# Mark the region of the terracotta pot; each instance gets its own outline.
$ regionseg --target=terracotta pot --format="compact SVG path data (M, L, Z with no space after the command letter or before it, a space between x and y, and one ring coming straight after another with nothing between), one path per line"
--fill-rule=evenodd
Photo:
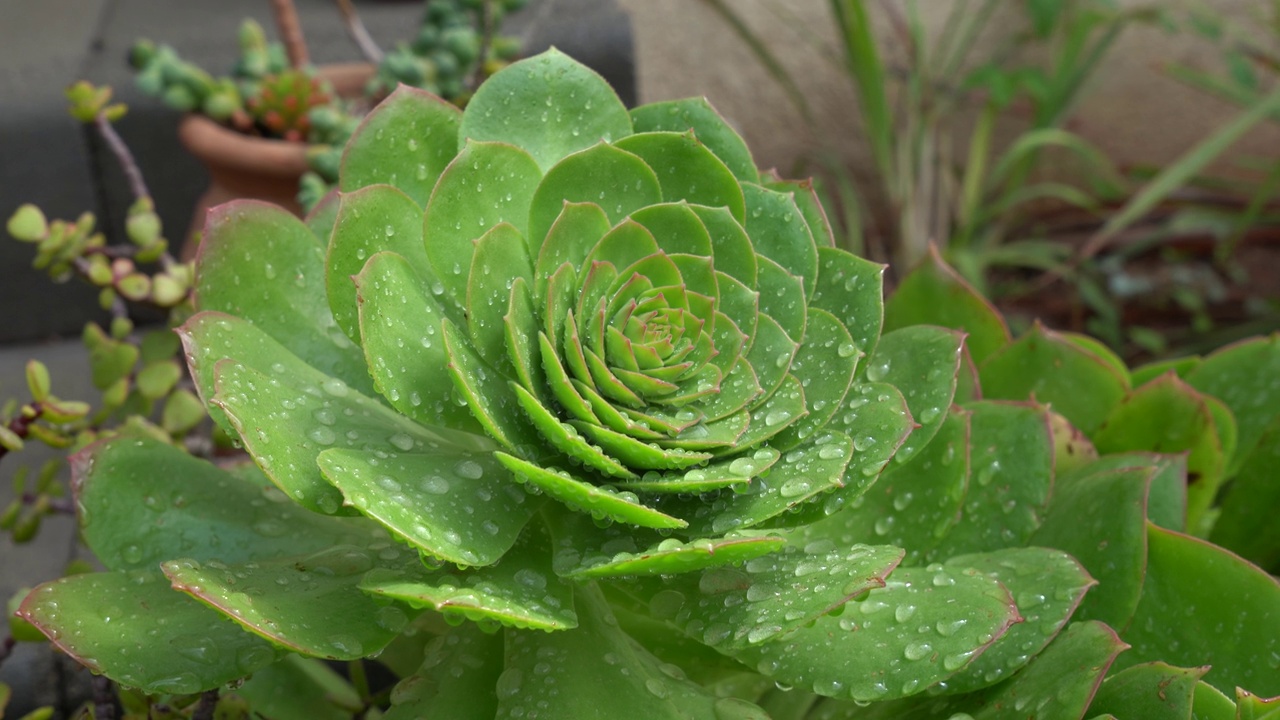
M179 140L187 150L204 164L210 176L210 186L197 201L182 254L183 259L193 258L196 248L191 239L203 226L208 209L234 199L251 198L275 203L300 216L303 212L296 199L300 178L309 168L306 158L307 144L245 135L201 115L187 114L180 123L178 131ZM319 69L320 76L328 80L340 97L359 97L375 68L366 62L325 66Z

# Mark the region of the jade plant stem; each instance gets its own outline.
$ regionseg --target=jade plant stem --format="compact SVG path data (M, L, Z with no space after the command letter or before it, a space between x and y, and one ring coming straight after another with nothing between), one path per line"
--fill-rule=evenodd
M99 112L94 118L94 125L116 158L127 178L131 192L136 198L147 197L151 195L143 177L140 169L129 149L112 125L105 112Z

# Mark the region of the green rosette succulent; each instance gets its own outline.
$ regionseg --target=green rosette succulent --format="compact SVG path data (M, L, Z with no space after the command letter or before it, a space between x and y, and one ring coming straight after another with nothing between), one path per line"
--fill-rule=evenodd
M628 112L601 77L555 50L515 63L489 78L462 111L438 98L403 86L375 109L350 139L337 191L303 220L256 201L225 204L210 213L196 270L197 313L181 330L194 382L214 419L254 460L221 468L149 439L122 439L95 446L78 457L76 495L85 537L108 571L65 578L35 589L18 612L83 663L129 686L165 693L194 693L252 676L234 691L270 717L281 687L312 688L296 698L336 694L313 660L375 657L400 677L384 718L706 718L997 716L1034 698L1039 717L1081 717L1123 643L1106 623L1132 618L1096 601L1092 615L1070 622L1096 580L1051 532L1058 486L1092 446L1045 406L1013 393L985 400L978 369L1011 343L1002 320L983 316L981 301L938 283L916 293L945 300L935 326L912 322L908 291L883 337L882 267L837 249L811 186L757 171L749 149L704 99L648 104ZM975 312L968 342L945 312Z

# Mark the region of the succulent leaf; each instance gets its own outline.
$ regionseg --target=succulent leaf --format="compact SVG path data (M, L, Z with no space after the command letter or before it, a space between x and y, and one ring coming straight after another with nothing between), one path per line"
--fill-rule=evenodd
M161 567L173 586L227 615L247 629L283 647L308 655L332 659L352 659L379 651L401 632L417 612L408 608L378 603L359 588L360 576L376 567L403 564L408 554L396 548L382 531L370 533L361 543L337 545L309 554L236 565L212 561L203 563L188 559L166 561ZM340 629L332 627L332 618L345 618Z
M447 306L440 295L434 295L416 269L403 257L391 252L382 252L371 256L355 279L362 344L375 389L399 412L420 424L438 424L470 432L481 432L466 404L465 398L456 392L452 383L440 381L439 369L449 363L442 327Z
M934 324L967 332L967 346L974 361L980 365L997 350L1010 341L1010 333L1004 320L995 308L943 261L935 247L931 246L928 256L902 280L885 305L885 332L919 324Z
M924 555L938 546L958 521L969 480L969 413L954 407L926 448L908 462L894 465L886 470L866 493L848 502L846 508L826 518L792 531L793 536L811 542L820 538L865 543L885 543L906 549L906 564L920 565Z
M1115 370L1112 366L1056 333L1048 331L1037 324L1025 335L993 355L983 364L980 374L984 396L990 399L1018 400L1033 396L1036 401L1049 405L1087 435L1094 433L1129 390L1127 372ZM1090 388L1086 393L1079 390L1085 387Z
M1275 609L1280 606L1280 582L1234 555L1205 541L1147 524L1148 554L1147 569L1137 609L1122 637L1134 647L1117 661L1120 668L1160 658L1182 667L1212 666L1204 680L1224 692L1233 692L1236 686L1247 687L1261 695L1280 695L1280 675L1273 666L1280 655L1280 618ZM1222 587L1235 588L1229 596L1217 591Z
M443 285L446 295L460 307L466 307L468 279L472 274L473 243L499 223L507 223L530 239L528 217L533 194L543 175L532 158L521 148L494 142L467 142L447 166L431 190L422 224L426 250L434 275ZM530 244L531 255L537 247Z
M415 720L421 717L446 717L461 720L491 720L497 713L497 697L492 692L503 670L503 635L496 633L485 633L473 625L460 625L436 640L429 647L421 668L401 681L391 693L391 709L382 716L387 720Z
M362 352L338 327L331 312L325 285L324 255L313 234L300 220L281 208L255 201L239 201L211 209L204 230L194 294L197 310L222 312L242 318L314 368L363 392L373 393ZM201 373L208 382L215 360L202 363ZM201 392L206 400L212 393Z
M525 148L545 172L566 156L601 142L618 140L632 133L632 126L624 105L602 77L553 48L532 58L512 64L483 84L470 100L459 129L459 137L480 141L499 141Z
M1207 357L1185 375L1187 384L1205 394L1220 399L1229 409L1239 428L1238 450L1228 458L1228 472L1232 474L1239 469L1266 429L1280 412L1275 409L1280 405L1280 387L1274 380L1280 373L1280 336L1274 335L1229 346Z
M1208 668L1177 668L1162 662L1152 662L1133 666L1112 675L1104 681L1088 708L1090 713L1107 712L1121 717L1170 718L1191 718L1196 686Z
M398 189L388 185L374 185L340 195L329 241L325 265L327 298L335 321L352 341L359 343L359 303L353 289L353 279L364 267L369 256L384 251L395 252L409 262L424 284L431 286L435 280L425 254L422 235L422 210L411 198Z
M536 529L523 535L501 564L467 570L440 569L431 573L413 565L378 569L367 574L361 583L362 590L379 597L391 598L414 607L428 607L445 614L446 618L467 619L488 624L498 623L511 627L546 630L562 630L576 627L578 623L572 587L554 575L551 569L551 544L545 532Z
M497 561L511 546L539 505L512 485L503 467L488 454L398 453L389 457L387 453L335 448L322 452L317 460L327 480L341 491L345 502L382 525L398 538L430 556L463 565L488 565Z
M1030 539L1033 544L1069 551L1100 583L1085 600L1078 615L1078 619L1097 619L1115 627L1125 627L1133 616L1141 591L1147 555L1145 510L1154 472L1148 466L1124 469L1087 468L1058 484L1043 522Z
M758 182L759 175L749 149L741 138L704 97L648 104L634 109L629 113L636 132L668 131L681 133L692 130L697 138L714 152L730 169L740 182Z
M892 547L853 545L843 550L830 542L819 542L752 559L739 567L716 567L669 578L641 578L621 586L621 590L649 607L657 619L667 621L689 636L734 657L770 641L789 637L814 621L871 590L885 587L885 578L901 560L902 551Z
M885 701L909 696L955 674L1010 627L1018 618L1016 607L1006 588L976 570L962 571L904 567L892 573L885 587L870 590L863 599L847 603L839 615L827 614L781 638L734 650L732 655L767 676L787 685L810 688L817 694L861 701Z
M43 631L62 650L85 665L130 686L156 693L188 694L219 686L274 663L279 653L269 642L227 621L224 615L171 588L168 580L156 570L92 573L69 576L37 587L22 604L17 614ZM159 616L179 631L167 642L138 644L154 626Z
M1221 510L1210 537L1212 541L1264 568L1274 569L1280 565L1280 529L1274 521L1273 509L1280 503L1280 485L1274 481L1274 472L1280 457L1280 418L1271 422L1242 463L1222 501ZM1180 526L1170 526L1153 518L1153 522L1170 529L1181 530Z
M319 551L332 545L350 543L366 535L373 528L361 520L321 516L289 501L252 463L228 474L165 443L149 439L129 439L93 445L74 460L76 500L84 522L84 536L106 568L122 571L155 569L161 561L181 557L241 564L291 554ZM184 478L180 485L170 481L174 477Z
M941 566L945 569L974 568L1002 584L1014 598L1021 620L956 674L945 681L945 693L963 693L987 687L1012 676L1054 639L1067 623L1086 592L1097 583L1074 558L1064 552L1037 547L1020 547L952 558Z
M343 155L338 186L342 192L351 192L374 184L387 184L397 187L421 206L425 207L437 180L449 162L458 154L461 114L455 105L428 93L408 86L400 86L364 119L353 134Z
M1040 522L1053 486L1052 440L1049 432L1047 411L1035 405L984 401L965 406L971 413L970 481L961 519L948 535L944 548L946 553L980 552L1025 544Z
M1226 459L1223 444L1223 435L1235 437L1234 422L1229 416L1213 412L1218 400L1199 393L1172 374L1167 374L1135 390L1118 404L1092 439L1100 452L1109 453L1138 450L1168 453L1188 451L1187 528L1197 531L1224 478ZM1231 422L1233 427L1219 428L1219 421Z
M963 335L957 331L922 325L902 329L887 333L881 338L874 355L865 363L866 380L891 384L901 390L911 413L918 425L895 454L895 462L907 462L933 439L954 399L963 343Z

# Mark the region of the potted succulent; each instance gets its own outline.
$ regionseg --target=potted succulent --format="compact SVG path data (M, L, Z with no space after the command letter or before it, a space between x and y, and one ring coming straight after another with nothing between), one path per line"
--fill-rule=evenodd
M267 203L240 200L212 210L195 266L194 313L179 329L195 388L216 423L253 462L215 465L156 437L127 436L96 443L76 457L74 492L85 540L106 568L36 587L16 611L24 637L38 631L83 664L126 687L130 711L200 717L570 718L629 717L723 720L773 718L1258 718L1275 716L1280 694L1280 595L1280 540L1269 526L1276 502L1272 471L1280 442L1280 338L1258 339L1203 357L1131 369L1093 339L1038 328L1013 339L1002 317L933 253L884 302L881 266L838 249L810 185L759 172L746 145L704 99L625 108L600 76L553 50L496 72L462 110L420 91L400 87L363 120L343 154L338 193L303 219ZM44 243L49 229L28 211L10 231ZM372 681L374 666L392 674L394 687ZM321 661L347 661L344 678Z
M378 61L312 67L291 1L274 2L276 23L284 43L269 42L260 24L249 18L239 32L241 56L229 76L217 78L181 58L173 48L143 40L134 45L130 57L140 88L187 113L178 128L181 143L208 168L211 183L193 213L191 235L198 231L208 208L235 198L250 197L269 201L299 213L317 201L335 179L341 147L370 105L402 82L427 89L455 102L464 102L472 80L510 60L519 48L510 38L489 38L490 30L506 12L522 6L526 0L451 0L428 4L417 38L384 55L368 37L348 3L343 4L348 26L367 56ZM298 183L308 177L301 198Z

